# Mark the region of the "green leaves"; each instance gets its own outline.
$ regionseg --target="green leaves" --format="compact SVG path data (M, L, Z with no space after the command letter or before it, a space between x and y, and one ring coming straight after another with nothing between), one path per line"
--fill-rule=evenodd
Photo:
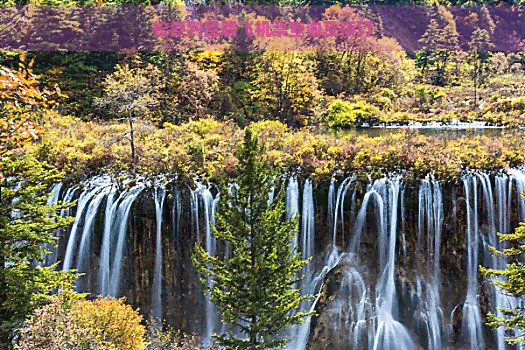
M37 263L42 262L47 251L45 244L56 244L56 239L53 234L55 230L71 222L71 218L62 218L55 215L62 206L48 207L46 203L49 184L56 182L60 174L30 156L26 156L7 162L5 157L0 159L0 165L8 168L10 177L0 185L0 285L2 286L0 294L0 343L8 341L14 327L25 318L27 314L42 303L47 293L57 289L64 285L71 284L74 278L72 274L54 271L55 266L47 267L38 267Z
M237 170L236 186L232 194L227 189L227 184L223 182L217 220L217 228L213 231L216 238L230 245L232 253L230 258L212 257L200 246L195 246L194 261L195 265L201 274L213 280L211 287L203 280L206 290L210 292L211 298L223 317L223 323L233 326L226 334L216 336L218 343L230 349L257 349L278 348L286 345L287 340L279 338L283 329L289 325L300 323L306 314L295 312L301 302L309 297L301 297L300 290L294 287L301 269L308 262L301 259L290 243L298 229L297 217L285 221L284 189L278 182L279 175L264 157L264 148L250 129L245 129L244 141L237 151L239 162ZM243 340L232 333L235 327L247 336ZM269 194L275 188L274 202L268 202Z
M483 275L491 278L491 283L501 288L504 293L517 297L525 296L525 265L522 259L525 252L525 223L521 223L512 234L499 234L500 242L508 242L509 246L501 251L491 247L492 254L496 256L503 256L507 258L509 262L504 270L480 267L480 270ZM487 316L488 321L488 325L495 329L502 327L507 330L523 334L525 330L525 309L521 307L517 307L513 309L497 309L503 316L497 316L490 312ZM506 338L507 343L513 345L525 342L524 336L515 336L513 335Z

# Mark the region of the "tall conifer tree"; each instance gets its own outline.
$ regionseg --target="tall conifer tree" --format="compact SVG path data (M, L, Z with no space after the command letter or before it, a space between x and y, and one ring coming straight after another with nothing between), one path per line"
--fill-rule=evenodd
M519 298L525 297L525 264L524 260L525 252L525 223L520 223L513 233L507 234L498 234L501 242L508 247L499 250L494 247L490 247L493 255L506 259L508 263L504 269L496 269L481 267L481 271L484 276L491 278L491 283L501 289L504 294ZM488 321L488 325L495 329L502 327L508 332L506 340L509 345L525 344L525 308L518 303L515 308L505 308L499 309L500 315L489 312L487 316Z
M287 326L300 323L307 314L295 311L306 297L301 297L300 290L295 287L301 268L308 262L301 259L290 243L298 229L297 217L285 221L284 188L277 183L278 179L276 172L264 159L263 149L250 129L246 129L244 142L238 151L238 175L234 189L229 191L223 186L217 220L217 227L214 231L216 238L231 245L232 251L231 257L227 259L211 256L199 246L196 247L194 260L199 271L204 275L212 278L213 282L209 289L211 298L222 315L224 323L231 327L224 335L216 335L218 343L229 349L242 349L255 350L284 347L288 341L280 337ZM234 330L239 330L245 337L235 336ZM270 194L275 187L273 202L269 200Z
M31 68L32 63L26 64L22 53L19 71L0 67L0 348L6 348L11 340L15 330L32 310L39 306L46 295L60 287L70 286L75 276L68 272L59 272L54 270L54 266L46 267L38 266L49 252L46 246L57 243L53 232L71 222L71 218L61 218L56 215L56 210L63 207L62 205L51 207L46 204L50 185L61 178L61 174L50 166L37 160L34 155L25 155L21 148L39 138L45 120L52 117L50 97L56 95L38 88L38 77L33 74Z

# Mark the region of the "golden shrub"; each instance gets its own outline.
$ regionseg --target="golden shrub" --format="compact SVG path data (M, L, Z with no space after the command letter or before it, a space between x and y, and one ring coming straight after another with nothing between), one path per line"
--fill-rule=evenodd
M52 299L51 303L38 309L27 321L25 326L21 333L20 340L17 346L17 350L62 350L66 349L83 350L142 350L146 347L145 342L146 328L141 324L142 318L137 311L124 303L124 299L117 299L108 297L104 298L100 297L93 301L82 299L72 300L72 292L66 292Z

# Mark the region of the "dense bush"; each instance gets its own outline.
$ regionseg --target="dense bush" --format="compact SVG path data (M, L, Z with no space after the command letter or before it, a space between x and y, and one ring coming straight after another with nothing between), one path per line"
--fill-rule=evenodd
M131 306L124 304L124 299L104 298L100 297L93 301L82 299L76 299L66 292L52 298L51 303L36 310L34 314L27 321L21 333L17 350L63 350L67 349L76 350L145 350L145 327L141 325L142 317Z
M258 121L266 119L282 121L291 126L299 127L312 124L315 110L320 94L317 88L317 79L313 73L317 66L308 53L294 52L265 52L255 60L254 74L253 79L250 83L243 86L252 102L248 106L250 111L250 120ZM235 88L240 88L238 83Z
M519 115L525 112L525 95L517 98L508 98L496 101L492 103L486 108L486 112L502 112L513 115Z
M169 326L164 327L164 330L157 322L150 318L147 325L148 331L146 343L147 343L147 350L195 350L200 349L200 339L194 335L184 335Z
M441 136L425 136L411 131L395 131L380 137L369 137L362 133L351 131L339 136L291 129L281 122L265 121L252 124L252 128L267 144L267 156L273 165L291 169L299 169L307 175L330 177L336 170L347 171L381 172L396 170L410 170L422 175L432 172L441 177L456 177L467 169L500 169L525 164L525 143L520 132L507 132L497 137L474 135L455 136L450 138ZM26 147L27 152L39 151L42 158L67 171L72 177L105 171L133 171L145 174L176 173L190 181L196 176L214 179L224 176L235 176L236 158L233 153L242 138L243 131L233 123L204 119L180 125L167 125L162 129L143 123L137 124L136 149L140 156L136 162L131 161L128 142L115 137L126 130L126 123L85 123L72 119L64 119L56 122L47 130L39 150L34 147Z
M416 85L413 91L413 98L414 100L413 111L418 112L424 112L426 113L431 112L432 109L435 109L443 105L446 98L446 94L443 88L439 87L430 86L424 85Z
M381 113L378 108L363 101L359 101L355 103L351 103L347 101L335 100L328 106L328 111L327 116L328 120L328 124L332 127L346 128L363 126L365 124L371 127L376 124L381 120Z
M203 69L197 64L190 61L183 62L179 70L175 71L166 77L166 87L159 98L162 108L156 113L163 116L161 120L176 123L184 122L196 118L202 118L212 116L216 114L217 106L212 102L217 99L220 90L219 81L219 77L215 71L208 69Z

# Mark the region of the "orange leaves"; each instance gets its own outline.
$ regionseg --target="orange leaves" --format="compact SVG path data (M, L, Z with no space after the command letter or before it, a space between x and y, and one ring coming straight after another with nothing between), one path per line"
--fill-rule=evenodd
M27 64L24 63L25 59L25 53L20 54L21 61L18 70L12 70L5 67L0 68L0 155L15 149L22 147L27 143L38 139L44 122L44 117L49 111L50 106L56 102L48 97L52 95L49 91L40 89L38 85L38 81L39 77L33 74L30 68L33 64L33 60Z

